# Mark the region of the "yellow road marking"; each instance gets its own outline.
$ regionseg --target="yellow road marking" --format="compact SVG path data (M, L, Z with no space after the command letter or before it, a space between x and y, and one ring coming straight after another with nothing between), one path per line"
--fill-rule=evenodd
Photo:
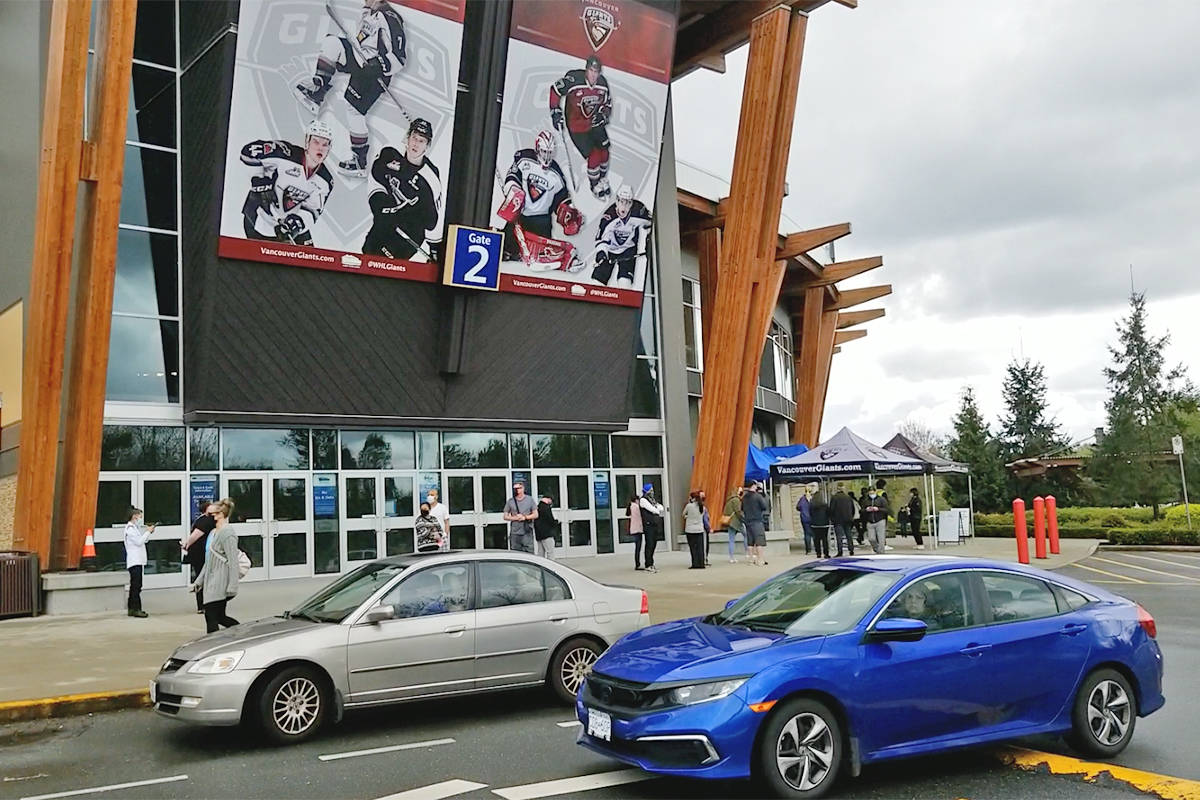
M1121 555L1128 557L1157 562L1171 566L1200 570L1200 564L1193 565L1149 556L1145 556L1127 552Z
M999 754L1002 761L1025 770L1036 770L1046 767L1052 775L1082 775L1085 780L1093 784L1102 775L1107 774L1113 779L1123 782L1142 792L1156 795L1163 800L1200 800L1200 781L1163 775L1107 763L1089 762L1065 756L1020 748L1007 748Z
M1093 559L1106 563L1129 568L1137 569L1156 574L1186 580L1200 582L1200 578L1168 572L1138 565L1103 558L1095 555Z
M1070 566L1106 575L1120 579L1123 582L1145 584L1147 581L1107 571L1097 568L1087 566L1081 563L1075 563Z

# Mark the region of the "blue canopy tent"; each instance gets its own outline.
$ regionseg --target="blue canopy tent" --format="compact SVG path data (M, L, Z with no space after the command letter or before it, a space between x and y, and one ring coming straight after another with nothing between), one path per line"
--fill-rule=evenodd
M751 443L748 449L748 454L745 472L745 480L766 481L770 476L770 467L772 463L781 459L795 456L807 451L807 447L802 444L788 445L775 447L759 448Z

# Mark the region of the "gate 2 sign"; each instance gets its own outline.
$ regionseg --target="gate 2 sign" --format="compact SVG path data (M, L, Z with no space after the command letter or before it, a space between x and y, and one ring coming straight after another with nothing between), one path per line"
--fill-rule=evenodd
M499 291L500 262L503 234L498 231L451 225L449 235L449 245L443 282L447 285L464 288Z

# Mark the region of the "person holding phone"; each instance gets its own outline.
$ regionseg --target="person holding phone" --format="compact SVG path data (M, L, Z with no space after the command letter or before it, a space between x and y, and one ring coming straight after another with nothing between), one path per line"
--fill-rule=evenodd
M140 508L130 507L124 531L124 542L126 553L126 563L130 578L128 598L128 615L132 617L145 618L149 616L142 608L140 593L142 588L144 568L148 561L146 545L155 530L156 523L152 523L143 530L144 513Z
M538 519L537 505L533 498L525 493L524 483L520 481L513 481L513 495L508 499L504 508L503 518L510 523L509 540L509 549L534 554L534 542L533 523Z

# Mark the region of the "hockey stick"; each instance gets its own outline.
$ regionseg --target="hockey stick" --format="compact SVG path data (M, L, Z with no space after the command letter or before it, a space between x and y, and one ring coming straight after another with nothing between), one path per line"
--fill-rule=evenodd
M561 127L556 127L560 142L563 148L564 156L568 164L568 174L570 178L572 201L574 195L578 190L578 182L575 173L573 159L570 153L567 136Z
M430 263L437 263L430 251L415 241L401 228L397 225L393 225L393 228L396 232L419 252L426 256Z
M366 61L355 37L350 36L338 16L331 0L326 0L325 9L344 38L351 46L360 62L364 65ZM413 119L398 98L393 94L389 85L383 82L382 78L377 77L376 81L380 87L389 97L397 107L407 122L411 123Z

